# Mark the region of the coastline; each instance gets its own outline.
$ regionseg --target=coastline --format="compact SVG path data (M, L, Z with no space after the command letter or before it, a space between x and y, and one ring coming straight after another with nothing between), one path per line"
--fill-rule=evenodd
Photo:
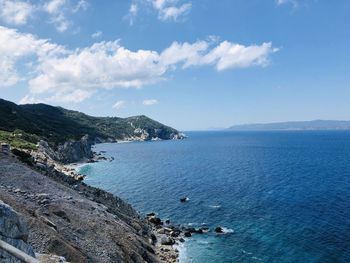
M180 247L175 246L175 242L164 244L162 244L162 239L170 237L170 232L164 232L164 234L158 234L159 225L155 226L147 217L145 218L140 214L134 210L132 206L120 198L102 189L90 186L84 183L84 175L80 174L77 170L87 164L104 161L114 161L110 157L106 157L105 153L99 153L93 152L94 154L92 158L87 158L82 161L73 163L63 164L50 158L43 152L38 151L26 152L22 152L18 150L16 158L21 164L26 166L34 172L41 174L41 176L47 177L64 186L67 186L75 191L80 195L84 196L90 200L96 202L106 208L111 213L119 213L120 209L125 211L142 222L141 224L148 229L146 232L151 246L155 248L149 250L157 257L159 262L166 263L174 263L179 262ZM122 220L128 220L129 216L122 216ZM39 251L40 254L46 254L42 251ZM22 159L23 155L27 158ZM27 162L30 158L31 163ZM10 157L16 155L10 154ZM15 189L10 190L15 192Z
M156 247L155 253L160 259L162 263L181 263L182 254L184 251L184 243L186 239L181 229L170 224L165 224L161 219L156 216L156 213L152 213L145 216L137 212L140 216L146 219L152 227L151 228L152 235L151 236L152 244ZM89 160L87 160L75 163L65 164L57 164L67 176L79 177L83 176L85 179L85 175L80 173L78 170L85 166L93 164L98 162L115 161L105 154L108 154L105 152L94 152L94 156ZM121 141L115 142L122 144L136 142L128 140L126 141ZM175 236L172 235L173 231L172 229L176 229L179 234ZM106 190L100 188L96 188L104 191ZM154 141L160 141L158 140L151 140ZM165 240L164 244L161 243ZM102 142L97 144L103 144Z

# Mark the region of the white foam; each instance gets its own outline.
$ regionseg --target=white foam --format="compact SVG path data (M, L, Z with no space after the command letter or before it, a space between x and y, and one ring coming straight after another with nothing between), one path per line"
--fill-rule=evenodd
M209 205L210 208L216 209L221 207L221 205Z
M229 228L222 227L222 229L225 234L230 233L234 233L234 230Z
M188 262L188 257L186 253L186 248L184 243L182 243L174 245L175 248L178 249L179 253L179 259L178 257L179 263L184 263Z

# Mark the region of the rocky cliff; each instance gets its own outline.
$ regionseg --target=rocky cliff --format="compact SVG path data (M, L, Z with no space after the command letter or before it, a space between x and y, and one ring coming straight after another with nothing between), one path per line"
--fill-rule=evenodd
M89 159L93 157L93 153L91 149L93 142L88 135L84 135L81 139L76 141L74 140L70 140L62 144L58 145L56 152L51 148L47 142L42 140L38 144L38 152L40 152L47 156L47 158L51 158L52 160L57 161L61 163L72 163L82 161Z
M29 255L35 258L35 255L32 246L27 243L29 234L27 226L24 221L22 217L9 206L0 200L0 239L13 246L19 249ZM5 263L21 263L21 261L15 257L0 248L0 262Z

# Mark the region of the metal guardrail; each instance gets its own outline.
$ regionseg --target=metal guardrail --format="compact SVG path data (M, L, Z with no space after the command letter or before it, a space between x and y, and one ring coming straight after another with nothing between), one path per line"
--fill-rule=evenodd
M2 249L9 253L10 254L26 263L39 263L39 261L13 246L7 243L2 240L0 240L0 249Z

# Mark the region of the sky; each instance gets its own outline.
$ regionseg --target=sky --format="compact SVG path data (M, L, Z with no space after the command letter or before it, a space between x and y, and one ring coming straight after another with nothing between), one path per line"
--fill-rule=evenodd
M0 0L0 97L18 103L46 103L80 111L95 116L116 116L125 117L143 114L180 130L201 130L227 127L238 124L321 119L350 120L350 0L190 0Z

